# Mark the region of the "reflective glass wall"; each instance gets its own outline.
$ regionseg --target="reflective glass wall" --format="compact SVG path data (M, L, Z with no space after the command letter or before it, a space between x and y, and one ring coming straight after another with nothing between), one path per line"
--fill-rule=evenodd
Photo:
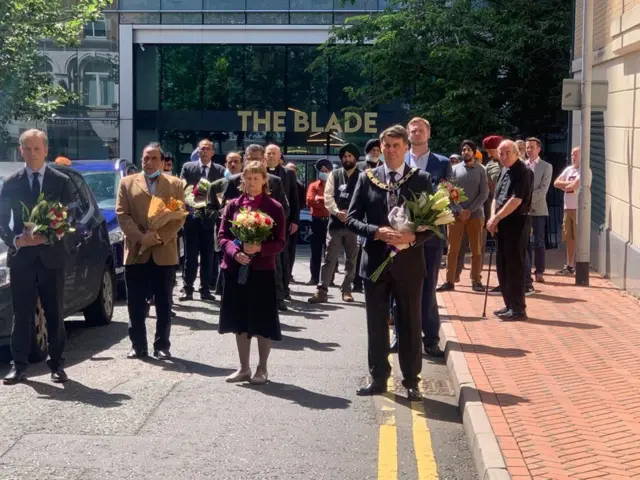
M8 136L0 142L0 161L19 161L18 136L26 129L35 127L47 131L50 141L50 159L63 155L73 159L96 159L117 158L119 154L119 130L118 119L119 115L118 60L118 18L116 14L106 14L100 19L85 26L83 39L77 48L65 48L57 46L51 42L43 42L39 49L41 71L49 74L53 82L76 94L76 98L59 109L53 118L47 121L29 122L16 121L8 126Z
M135 45L135 150L138 154L146 143L159 139L166 148L185 159L202 137L214 140L216 155L223 155L233 150L241 150L251 143L264 144L274 142L282 146L286 155L335 155L343 143L352 142L363 148L366 141L394 122L406 122L406 115L399 104L379 106L372 112L350 99L346 91L351 87L366 85L370 80L361 75L361 65L343 63L337 59L321 60L313 70L309 68L319 57L317 46L273 45Z

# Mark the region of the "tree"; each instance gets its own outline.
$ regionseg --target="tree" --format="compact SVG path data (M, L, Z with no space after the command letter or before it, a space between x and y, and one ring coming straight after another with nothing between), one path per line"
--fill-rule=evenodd
M47 40L63 46L76 46L81 39L83 28L85 24L98 18L102 11L112 0L0 0L0 133L7 123L16 119L42 119L50 117L56 110L73 98L73 94L54 82L38 53L38 47L42 41Z
M389 8L382 13L353 17L346 26L335 27L322 49L325 56L340 56L348 61L364 60L363 74L373 79L369 84L351 89L349 93L352 99L365 102L369 108L403 99L408 117L414 115L426 116L433 124L434 136L433 146L444 151L454 151L463 137L479 139L488 134L525 135L566 132L566 116L561 110L561 84L569 69L571 33L571 0L393 0ZM353 43L370 47L354 49Z

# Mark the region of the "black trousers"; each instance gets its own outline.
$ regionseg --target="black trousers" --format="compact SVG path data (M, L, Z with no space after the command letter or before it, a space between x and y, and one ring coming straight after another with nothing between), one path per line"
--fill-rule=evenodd
M296 233L290 236L288 242L287 249L289 253L289 284L293 275L293 269L295 262L296 256L297 246L299 239L299 231L296 231Z
M156 321L156 328L154 344L154 350L170 349L170 341L172 297L175 276L175 265L165 266L156 265L151 258L146 264L126 265L125 270L125 279L127 291L127 302L129 317L129 335L133 348L138 352L148 352L146 330L147 296L150 291L155 299Z
M517 313L522 313L526 312L525 293L525 266L527 251L528 236L531 220L528 215L510 215L499 223L496 238L497 245L496 256L496 267L499 283L504 301L506 307Z
M204 228L202 222L198 219L190 219L184 231L185 243L185 255L184 288L186 293L193 293L195 280L198 272L198 262L200 267L200 293L210 292L214 245L213 230L209 228Z
M311 243L311 254L310 265L311 281L316 284L319 283L320 277L321 266L323 258L323 251L325 247L326 238L328 226L328 218L313 217L311 226L312 230Z
M364 279L368 340L368 361L370 374L375 381L385 384L390 375L391 367L388 358L390 345L388 320L390 309L391 295L395 298L397 313L395 320L398 343L398 354L400 366L403 377L403 384L407 389L417 386L422 366L422 358L421 354L422 342L421 338L423 277L415 279L395 278L398 272L394 272L393 266L375 282Z
M354 281L354 289L359 290L363 287L363 280L361 276L360 275L360 268L361 262L363 245L359 245L357 258L356 263L356 269Z
M36 301L38 296L45 314L48 337L49 366L53 370L64 365L63 353L66 341L66 334L64 325L63 304L65 274L64 269L46 269L39 258L32 265L10 268L10 286L12 298L14 316L10 344L13 363L18 368L26 368L33 338L35 334L35 320Z

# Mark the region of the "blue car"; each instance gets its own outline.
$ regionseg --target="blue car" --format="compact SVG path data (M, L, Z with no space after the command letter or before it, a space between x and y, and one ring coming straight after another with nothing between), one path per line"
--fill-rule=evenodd
M137 167L130 162L122 160L80 160L72 162L72 168L82 174L86 183L91 190L106 221L114 260L118 297L125 297L123 256L124 254L124 236L118 225L115 208L120 179L128 174L138 172Z

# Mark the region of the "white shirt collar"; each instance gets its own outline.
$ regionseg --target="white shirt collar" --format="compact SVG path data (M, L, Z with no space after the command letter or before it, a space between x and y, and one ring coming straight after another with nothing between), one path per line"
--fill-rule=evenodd
M201 159L198 160L199 168L202 169L202 167L206 167L208 170L211 167L212 163L212 161L210 161L208 165L206 165L203 163Z
M39 170L35 171L33 170L25 164L26 171L29 177L33 177L33 173L37 172L39 173L39 177L41 180L44 176L44 175L46 168L46 162Z
M393 170L397 173L396 180L399 180L404 175L406 164L404 161L397 169ZM389 181L389 175L392 170L390 169L386 163L385 162L384 167L385 177L386 181Z

